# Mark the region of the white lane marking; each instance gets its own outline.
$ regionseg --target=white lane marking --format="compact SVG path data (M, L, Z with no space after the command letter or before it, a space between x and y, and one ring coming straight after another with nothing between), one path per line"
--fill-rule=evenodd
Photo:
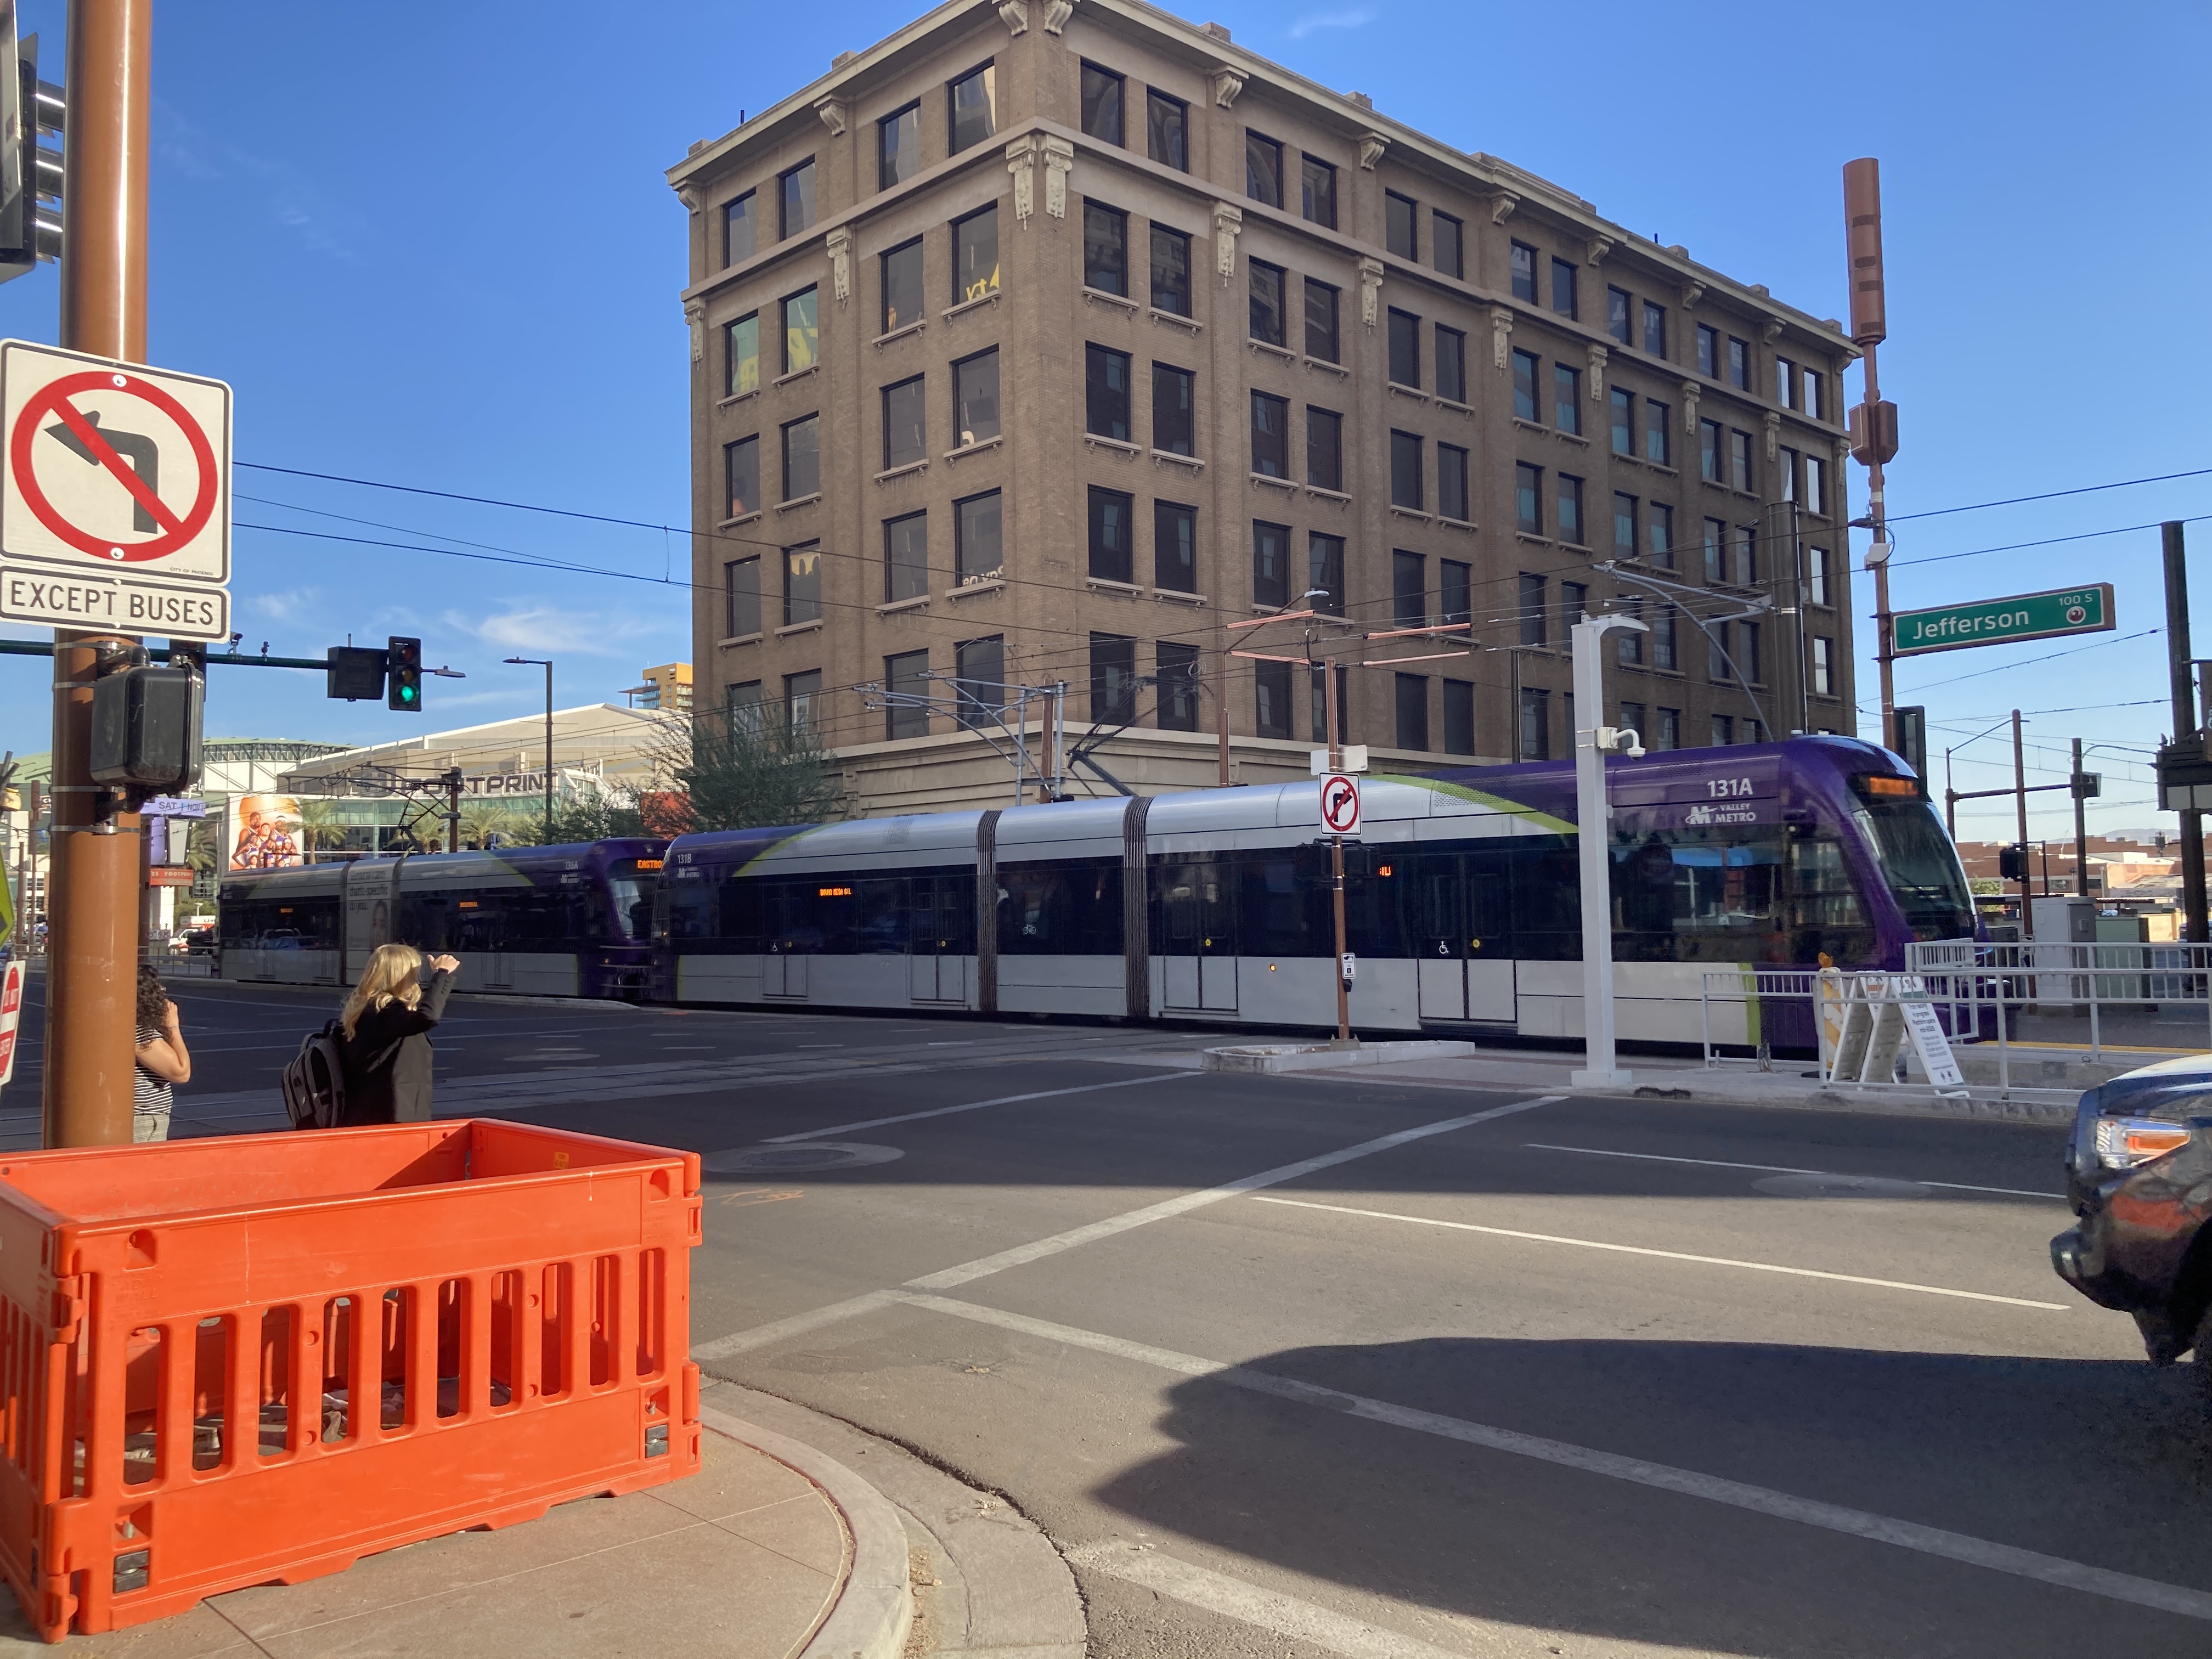
M2130 1575L2020 1547L1638 1458L1393 1404L1313 1384L945 1297L909 1295L901 1298L914 1306L1122 1358L1188 1376L1200 1377L1371 1421L1808 1525L1975 1566L2203 1620L2212 1620L2212 1593Z
M1011 1096L946 1107L841 1124L770 1139L761 1144L776 1145L805 1140L842 1133L972 1111L987 1108L1088 1092L1127 1087L1159 1080L1162 1076L1178 1076L1182 1073L1166 1073Z
M1419 1140L1565 1099L1565 1096L1545 1096L1397 1132L1332 1152L1281 1166L1220 1186L1188 1194L906 1282L910 1289L941 1291L1135 1228Z
M1815 1176L1837 1176L1838 1172L1737 1162L1694 1158L1543 1143L1524 1143L1529 1148L1605 1157L1777 1173ZM2064 1195L2039 1191L1936 1181L1917 1176L1894 1178L1911 1181L1921 1186L1996 1194L2025 1196L2064 1202Z
M1071 1562L1182 1601L1352 1659L1458 1659L1447 1650L1340 1614L1307 1601L1285 1595L1166 1556L1149 1547L1125 1542L1102 1542L1076 1547L1065 1552Z
M708 1343L694 1345L690 1357L696 1361L709 1361L722 1358L896 1304L902 1298L897 1291L878 1291L759 1326Z
M2065 1311L2070 1305L1909 1282L1610 1243L1277 1197L1261 1197L1255 1201L1498 1237L1686 1262L1793 1276L2045 1310Z

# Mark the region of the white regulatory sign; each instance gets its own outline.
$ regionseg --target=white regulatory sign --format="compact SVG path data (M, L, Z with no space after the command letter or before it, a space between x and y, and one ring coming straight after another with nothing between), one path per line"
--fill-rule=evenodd
M9 339L0 342L0 617L54 625L212 640L228 637L231 517L230 484L231 390L225 383Z
M1358 831L1360 821L1360 793L1357 779L1340 773L1324 776L1320 784L1321 812L1324 829L1333 835L1353 835Z

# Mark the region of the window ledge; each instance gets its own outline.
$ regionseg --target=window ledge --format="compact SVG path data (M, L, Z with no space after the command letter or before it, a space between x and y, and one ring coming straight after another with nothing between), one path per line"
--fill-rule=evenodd
M1417 508L1413 508L1393 503L1389 509L1392 516L1425 523L1432 522L1434 515Z
M941 320L948 323L967 313L996 303L1000 299L1000 290L994 289L987 294L957 303L941 313Z
M1186 468L1195 473L1203 471L1206 464L1202 459L1154 448L1150 452L1154 465L1173 465Z
M1285 362L1296 362L1298 355L1285 347L1259 339L1248 337L1246 343L1252 351L1273 357Z
M762 516L762 511L757 508L751 512L718 521L717 529L726 530L757 521Z
M1304 487L1309 498L1324 500L1340 506L1349 505L1353 498L1349 494L1310 484Z
M968 580L941 595L950 602L1002 592L1007 584L1001 575Z
M949 467L960 460L1000 447L1003 442L1003 434L994 435L958 447L944 454L943 459Z
M1386 386L1389 395L1406 398L1419 404L1425 404L1430 401L1428 394L1417 387L1410 386L1390 380Z
M1085 433L1083 439L1086 446L1104 450L1127 459L1133 459L1141 453L1139 446L1133 443L1115 440L1098 434Z
M748 634L724 638L717 641L719 647L732 648L759 643L763 638L763 633L757 630Z
M1730 494L1747 501L1757 501L1759 498L1756 492L1732 485L1726 485L1725 489Z
M793 371L776 379L771 382L773 386L781 387L818 373L820 364L818 359L816 362L799 370Z
M776 504L775 510L780 514L820 502L823 496L819 490Z
M1670 477L1678 477L1680 474L1677 469L1665 463L1651 460L1647 458L1641 460L1640 464L1656 471Z
M1204 325L1191 317L1156 307L1147 307L1149 318L1155 325L1170 326L1182 330L1194 336L1202 332Z
M1468 533L1476 533L1479 527L1475 521L1462 520L1439 515L1438 522L1444 527Z
M1158 601L1187 605L1197 607L1205 607L1208 602L1204 595L1176 590L1156 588L1152 592L1152 597Z
M1127 314L1133 314L1141 307L1133 300L1085 285L1079 289L1083 298L1086 302L1100 306L1110 310L1118 310Z
M741 403L757 397L761 389L757 386L749 391L726 396L716 400L714 406L718 410L732 408Z
M887 469L874 475L874 482L879 486L896 479L925 472L929 462L926 456L920 459Z
M1516 530L1516 538L1517 541L1540 546L1549 547L1558 545L1552 538L1539 534Z
M1254 484L1282 490L1286 494L1293 494L1297 487L1287 478L1252 471L1249 476Z
M810 620L780 627L775 630L776 638L781 639L822 629L824 624L822 618Z
M1113 596L1133 600L1143 597L1145 591L1140 586L1108 579L1087 576L1085 585L1091 590Z
M1586 555L1594 556L1595 552L1595 548L1583 544L1563 541L1558 544L1563 550Z
M1439 395L1434 400L1437 408L1471 418L1477 413L1472 405L1444 398Z
M1589 447L1590 441L1587 436L1555 427L1553 430L1555 436L1584 447Z
M927 592L878 605L876 609L878 616L888 617L927 607L932 596Z
M887 344L920 332L927 328L927 319L923 318L909 324L879 335L872 343L876 349L879 349Z
M1341 364L1308 355L1301 359L1307 371L1324 373L1334 375L1340 379L1348 379L1349 369Z
M1536 433L1548 433L1550 428L1516 415L1512 417L1512 425L1516 428Z

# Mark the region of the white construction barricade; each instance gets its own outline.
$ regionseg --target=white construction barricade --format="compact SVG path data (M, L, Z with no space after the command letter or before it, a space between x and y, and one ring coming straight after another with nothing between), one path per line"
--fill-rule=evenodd
M1844 1086L1895 1086L1899 1061L1909 1053L1919 1060L1918 1079L1941 1095L1963 1091L1965 1080L1929 987L1922 976L1884 972L1752 969L1709 970L1702 978L1701 1017L1705 1065L1715 1068L1731 1063L1732 1058L1718 1053L1711 1038L1711 1006L1760 1000L1801 1000L1812 1004L1823 1082ZM1771 1069L1763 1049L1756 1061L1736 1060Z

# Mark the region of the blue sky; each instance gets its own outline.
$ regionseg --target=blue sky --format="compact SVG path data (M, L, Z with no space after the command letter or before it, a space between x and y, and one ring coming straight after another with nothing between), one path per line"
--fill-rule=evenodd
M1890 510L1901 514L2207 466L2207 131L2197 108L2212 21L2202 5L1701 6L1494 7L1386 0L1303 7L1214 0L1203 11L1246 46L1458 147L1497 154L1571 188L1615 220L1820 316L1844 313L1839 166L1861 153L1883 159L1890 299L1883 386L1903 411ZM239 459L678 526L687 519L684 214L659 176L694 139L719 134L913 16L910 4L777 7L659 0L614 10L556 0L352 7L168 2L156 10L150 358L234 383ZM644 665L689 654L683 538L241 470L233 624L281 655L407 632L470 678L430 682L425 721L324 700L312 675L217 671L209 732L365 741L530 711L543 682L502 656L555 654L562 703L617 696ZM1993 553L1981 550L2212 514L2210 477L1902 523L1895 599L1908 606L2107 579L2118 586L2119 636L2073 655L2025 645L1942 654L1900 667L1899 701L1927 702L1939 750L2022 707L2029 726L2039 781L2063 774L2068 738L2099 742L2108 789L2093 824L2156 825L2140 750L2165 730L2163 636L2132 637L2163 621L2155 530ZM0 747L47 747L46 665L0 658ZM623 581L302 538L246 525L555 557L630 572ZM52 268L0 286L0 334L54 338ZM1960 788L2008 781L2002 733L1962 752ZM64 32L60 0L22 0L53 75ZM2008 802L1962 808L1962 835L2008 833ZM2212 656L2212 562L2198 557L2197 649ZM2190 530L2212 552L2212 520Z

